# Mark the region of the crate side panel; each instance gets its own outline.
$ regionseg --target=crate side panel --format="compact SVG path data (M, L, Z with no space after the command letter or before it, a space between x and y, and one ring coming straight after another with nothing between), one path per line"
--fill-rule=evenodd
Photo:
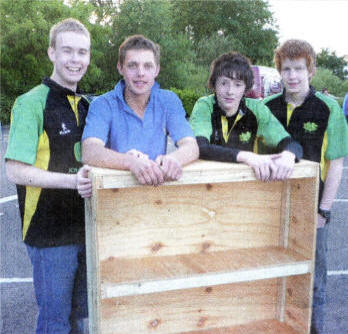
M294 276L286 278L286 295L285 318L285 322L295 329L299 334L309 334L310 330L311 313L312 301L312 277L311 273L306 275Z
M318 199L317 183L315 178L292 180L291 184L290 207L290 216L289 239L288 247L301 254L309 259L313 259L315 251L316 224L317 216L317 197Z
M126 333L139 334L154 333L162 334L179 333L196 330L202 330L210 328L223 327L249 323L253 321L265 319L274 319L276 315L277 285L276 280L265 280L249 283L225 285L213 287L176 291L133 297L125 297L101 300L102 334L122 334Z
M100 191L98 205L98 219L99 257L100 261L113 257L138 257L186 254L242 248L273 246L278 246L281 192L282 188L280 182L268 183L253 182L163 187L141 187L124 189L104 190Z

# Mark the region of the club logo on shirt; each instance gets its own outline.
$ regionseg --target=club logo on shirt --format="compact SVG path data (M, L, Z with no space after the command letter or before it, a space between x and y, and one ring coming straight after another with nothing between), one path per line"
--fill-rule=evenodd
M316 123L312 122L307 122L305 123L304 123L303 127L306 133L307 132L312 133L316 131L318 127L318 125Z
M251 132L249 131L245 132L244 132L239 135L239 138L240 142L244 143L248 143L250 141L251 137Z
M70 133L72 131L70 130L66 127L65 123L63 123L61 124L62 130L59 131L60 136L61 135L65 135Z

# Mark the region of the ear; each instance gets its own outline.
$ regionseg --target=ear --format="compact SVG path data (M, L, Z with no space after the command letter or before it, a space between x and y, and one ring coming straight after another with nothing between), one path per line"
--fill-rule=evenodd
M54 63L55 61L55 49L53 47L49 47L47 51L48 56L51 62Z
M157 77L160 71L160 64L158 64L157 67L155 74L155 79Z
M117 69L119 73L119 74L123 76L122 64L121 66L120 62L117 62Z
M309 82L311 82L316 72L316 67L314 67L312 71L313 72L309 72Z

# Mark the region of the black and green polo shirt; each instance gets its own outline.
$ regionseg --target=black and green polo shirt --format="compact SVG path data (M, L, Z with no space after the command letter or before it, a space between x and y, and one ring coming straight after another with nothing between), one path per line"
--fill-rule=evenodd
M311 87L309 92L303 103L288 113L288 105L285 99L285 92L267 97L264 101L265 104L295 140L301 144L303 148L303 158L320 163L321 175L321 181L325 181L328 167L328 161L340 158L348 155L348 128L341 109L335 100L316 91Z
M74 92L59 85L46 77L41 85L37 86L25 94L17 98L13 107L11 117L11 123L8 148L4 158L22 162L49 171L63 173L76 173L81 166L80 157L80 142L84 126L89 104L86 98ZM78 194L76 190L66 189L48 189L17 185L17 190L23 230L23 240L29 245L39 247L51 247L84 242L84 205L83 200Z
M194 107L190 118L190 122L200 147L200 158L213 160L235 162L238 151L249 151L258 153L258 141L262 140L267 145L273 147L279 147L280 143L284 143L283 148L294 152L297 158L301 158L301 149L297 143L294 144L290 136L265 105L260 101L255 99L243 98L240 104L238 113L233 117L227 118L218 106L215 95L210 95L201 98L197 101Z

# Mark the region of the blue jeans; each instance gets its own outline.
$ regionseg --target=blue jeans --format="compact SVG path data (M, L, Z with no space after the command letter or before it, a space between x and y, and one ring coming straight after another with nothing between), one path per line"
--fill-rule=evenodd
M311 334L322 334L324 329L324 321L325 311L326 295L327 273L327 249L328 227L328 223L322 228L317 228L316 249L315 268L314 283L313 300L312 319Z
M82 320L88 317L87 294L86 265L85 245L70 245L58 247L41 248L33 247L26 245L33 267L34 288L39 310L36 333L39 334L62 334L83 333Z

